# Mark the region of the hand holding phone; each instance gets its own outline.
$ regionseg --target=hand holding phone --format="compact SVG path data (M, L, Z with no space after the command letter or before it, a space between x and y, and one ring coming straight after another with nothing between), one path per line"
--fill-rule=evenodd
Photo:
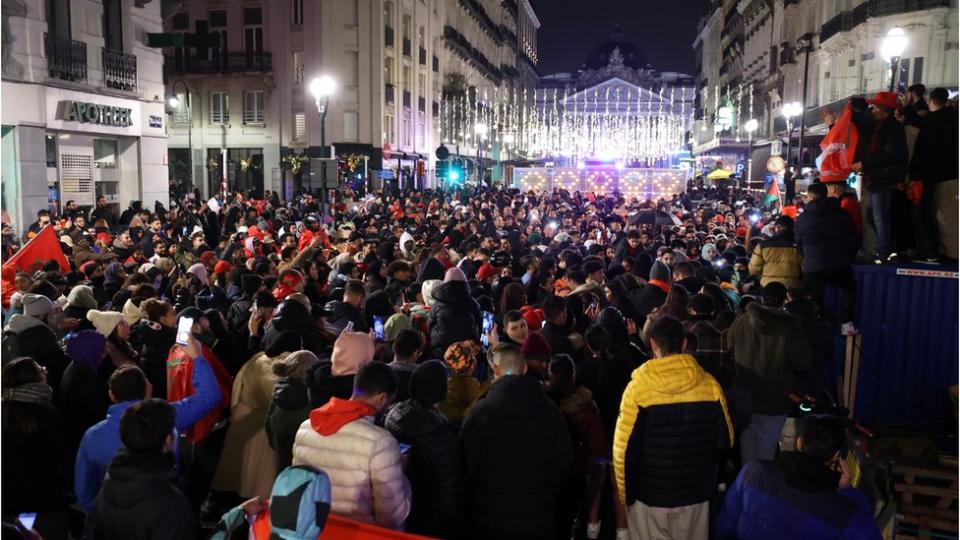
M385 342L385 335L384 320L382 316L373 316L374 335L376 342L381 343Z
M176 338L175 343L185 347L190 341L192 327L194 323L194 319L187 317L181 317L178 323Z
M490 345L490 340L488 335L492 329L494 321L494 316L492 312L484 311L482 315L483 316L482 323L481 337L481 341L483 345L489 347Z

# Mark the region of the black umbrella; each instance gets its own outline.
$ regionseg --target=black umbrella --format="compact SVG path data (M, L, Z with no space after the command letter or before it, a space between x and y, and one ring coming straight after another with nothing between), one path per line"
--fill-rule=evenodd
M642 224L660 226L668 226L681 225L677 218L670 214L659 210L654 211L646 211L640 212L630 218L631 224L636 225Z

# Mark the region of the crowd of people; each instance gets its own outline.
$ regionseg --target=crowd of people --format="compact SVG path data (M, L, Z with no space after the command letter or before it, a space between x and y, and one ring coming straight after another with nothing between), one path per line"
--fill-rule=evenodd
M50 259L31 272L3 265L3 531L24 538L228 538L249 533L253 538L314 538L334 518L437 538L879 538L871 503L852 483L843 458L846 424L836 417L791 417L790 393L830 398L838 377L831 359L839 334L856 334L852 264L861 248L861 210L844 182L812 184L797 205L769 204L763 192L691 184L684 193L656 201L625 200L617 193L525 192L506 188L373 192L362 197L344 188L327 218L316 200L304 195L284 204L275 193L205 202L194 192L172 192L170 207L145 208L137 201L116 217L102 199L89 214L70 203L59 217L42 211L28 236L54 228L69 267ZM881 256L886 247L880 201L873 214ZM956 175L954 171L924 169L923 184ZM837 306L824 301L830 284L842 291ZM932 93L926 122L936 121L938 92ZM864 157L865 178L882 165ZM797 436L784 443L785 425Z

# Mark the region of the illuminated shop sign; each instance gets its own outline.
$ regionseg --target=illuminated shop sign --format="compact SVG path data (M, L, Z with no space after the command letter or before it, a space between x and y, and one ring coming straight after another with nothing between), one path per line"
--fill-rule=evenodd
M59 118L66 121L70 121L120 127L127 127L132 125L132 109L71 100L64 100L59 103Z

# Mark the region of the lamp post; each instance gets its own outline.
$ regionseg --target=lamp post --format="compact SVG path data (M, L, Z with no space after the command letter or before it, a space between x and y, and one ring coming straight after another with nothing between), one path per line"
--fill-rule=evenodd
M172 84L173 93L168 99L168 104L175 110L180 106L180 100L176 93L177 84L179 83L183 86L185 98L185 104L187 115L188 157L188 176L191 187L194 185L193 179L192 142L192 111L190 93L186 82L181 79L175 79Z
M754 135L759 126L759 122L755 119L749 119L744 126L745 131L748 133L748 145L747 168L746 179L747 177L747 187L749 187L752 180L752 155Z
M900 64L900 58L908 42L908 39L903 29L899 27L893 27L888 31L883 39L881 46L881 55L884 60L890 63L891 71L891 77L888 89L890 91L894 91Z
M791 155L791 146L793 123L793 118L803 113L803 106L797 102L790 102L781 107L782 113L786 121L787 129L787 135L786 170L784 176L785 186L789 186L792 180L792 172L790 167Z
M802 171L805 136L805 109L807 101L809 61L810 52L812 44L810 39L804 38L797 41L798 48L802 47L804 51L805 55L803 73L803 80L801 105L798 147L798 170ZM787 193L787 197L788 201L793 199L793 193L788 186Z
M325 137L325 121L329 103L329 98L336 90L337 85L335 80L329 75L322 75L311 80L309 90L314 97L317 109L320 119L320 144L322 157L328 157L326 148ZM321 200L326 202L326 164L324 161L321 170L321 191L322 195Z
M483 174L481 160L482 143L486 138L488 131L488 127L484 122L479 122L474 125L474 132L477 137L477 164L478 186L483 182Z

